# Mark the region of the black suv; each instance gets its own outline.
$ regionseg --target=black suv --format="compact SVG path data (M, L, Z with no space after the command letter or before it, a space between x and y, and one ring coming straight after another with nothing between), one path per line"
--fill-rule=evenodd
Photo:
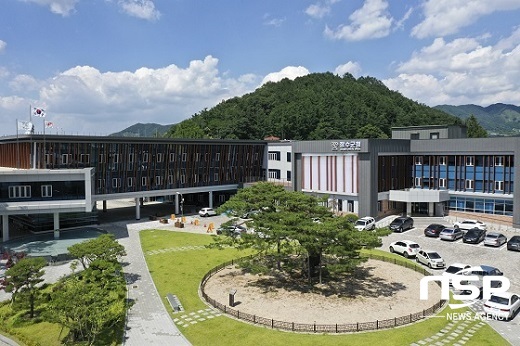
M390 225L389 227L392 231L396 232L400 232L400 233L406 230L413 228L414 222L414 220L410 217L399 217L395 219L394 219Z
M477 228L473 228L469 230L468 230L463 237L463 241L464 243L468 243L477 244L484 240L484 239L486 235L486 230L484 230Z

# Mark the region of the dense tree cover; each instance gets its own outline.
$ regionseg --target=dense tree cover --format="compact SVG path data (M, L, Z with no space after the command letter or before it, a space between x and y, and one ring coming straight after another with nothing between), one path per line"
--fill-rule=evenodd
M34 318L35 302L39 295L39 291L38 284L44 281L43 277L44 273L43 269L47 262L43 258L37 257L35 258L27 257L19 261L6 271L3 286L6 292L12 292L11 301L14 308L24 308L27 304L29 308L29 317Z
M474 115L470 115L465 121L465 124L467 128L467 134L468 138L483 138L488 137L488 133L487 132L479 123L477 119Z
M283 187L266 182L262 182L241 190L220 207L218 211L229 211L234 214L241 215L248 211L254 210L258 211L250 214L251 220L247 223L255 232L238 236L215 236L214 247L232 246L241 249L251 249L261 256L256 256L255 265L263 271L273 267L280 271L291 272L295 270L310 279L315 276L319 276L320 283L324 273L329 274L350 272L365 260L358 253L363 248L373 248L381 245L380 236L387 234L387 230L379 230L375 232L360 232L354 229L351 218L334 216L325 199L321 199L301 192L287 191ZM235 219L230 221L232 223L238 221Z
M120 257L126 255L124 247L117 242L112 234L104 234L96 238L90 240L75 244L69 247L68 250L71 256L79 260L83 267L85 270L91 262L97 259L113 262L117 262Z
M381 81L371 77L361 77L356 79L351 75L338 76L331 73L315 73L292 80L286 79L276 83L268 82L252 93L226 100L209 110L205 109L189 119L171 127L166 136L174 138L214 138L237 139L262 139L271 134L284 139L307 140L350 138L360 138L357 136L377 136L383 138L391 137L391 127L404 126L451 124L462 124L460 119L436 109L431 108L406 98L397 92L389 90Z

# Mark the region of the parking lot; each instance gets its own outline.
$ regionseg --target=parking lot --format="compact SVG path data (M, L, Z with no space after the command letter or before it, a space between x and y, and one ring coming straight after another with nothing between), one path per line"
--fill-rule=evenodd
M452 242L424 236L424 230L429 224L438 223L448 226L454 226L444 218L418 217L414 217L414 228L402 233L393 233L388 236L383 238L382 250L389 251L389 244L398 240L409 240L418 243L423 249L436 251L442 256L448 266L453 263L465 263L473 266L482 265L487 265L495 267L501 270L506 278L510 279L511 285L509 291L520 294L520 252L508 251L505 244L497 248L485 246L482 241L480 244L471 244L463 243L462 239ZM519 314L511 321L489 321L490 325L514 345L520 345L520 314ZM520 231L515 233L509 230L501 231L508 239L514 235L520 235ZM482 302L479 302L474 305L477 312L481 312ZM386 226L388 223L388 218L378 223L378 227ZM444 269L433 269L432 272L440 275Z

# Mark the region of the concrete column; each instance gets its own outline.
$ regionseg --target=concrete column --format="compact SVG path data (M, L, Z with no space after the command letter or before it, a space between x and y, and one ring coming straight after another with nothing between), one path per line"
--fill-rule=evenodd
M53 212L54 229L55 230L56 230L60 229L59 214L59 212L55 212L54 214Z
M179 201L180 203L180 195L178 192L175 196L175 214L178 215L180 214Z
M2 241L5 242L9 240L9 216L7 215L2 215L2 226L3 230L2 237L3 238Z
M103 212L107 212L107 202L108 201L104 200L102 202L102 208Z
M434 202L428 202L428 214L430 217L434 216L435 211L434 208Z
M212 208L213 208L213 192L211 191L209 191L209 207Z
M140 198L135 198L135 206L136 220L140 220L141 216L140 215L140 207L141 205Z
M412 203L410 202L406 202L406 214L407 216L411 216L412 212Z

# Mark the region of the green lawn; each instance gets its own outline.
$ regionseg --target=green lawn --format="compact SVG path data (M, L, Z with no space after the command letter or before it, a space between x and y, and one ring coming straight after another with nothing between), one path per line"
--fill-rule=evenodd
M153 230L141 231L141 240L147 263L160 295L169 312L171 308L165 298L168 293L176 294L185 308L184 315L207 307L198 294L198 289L201 278L211 269L219 264L249 254L232 249L219 250L200 247L211 242L212 238L206 235ZM279 331L238 321L225 316L221 316L179 329L194 346L205 345L284 345L368 345L407 345L432 336L448 325L446 318L430 318L421 322L398 328L375 332L333 335L299 334ZM465 345L508 345L510 344L485 323ZM157 254L148 253L149 250L175 249L179 251L167 251ZM377 250L377 253L395 257L401 260L403 258ZM451 310L446 307L439 315L443 316ZM172 319L183 315L171 313ZM476 325L479 321L472 321L469 327ZM192 245L193 249L179 249Z

